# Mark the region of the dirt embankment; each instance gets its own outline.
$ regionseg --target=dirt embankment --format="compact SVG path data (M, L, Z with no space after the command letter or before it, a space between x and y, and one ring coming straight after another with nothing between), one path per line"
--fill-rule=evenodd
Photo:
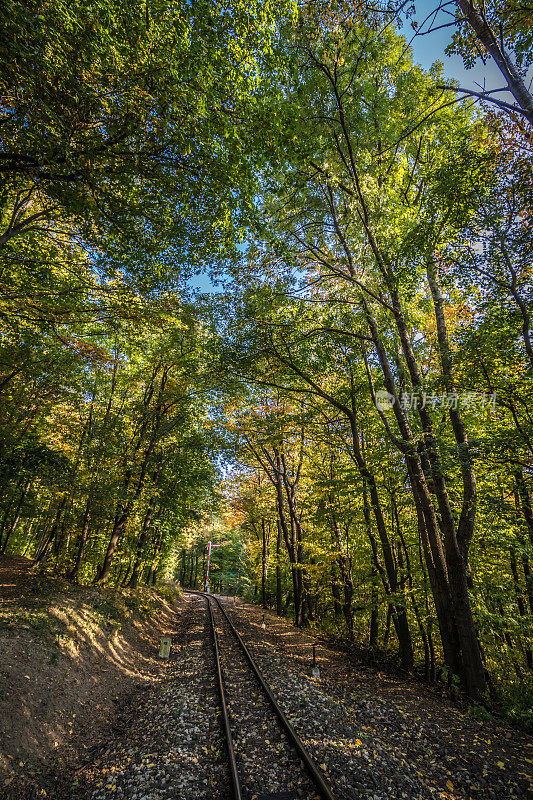
M130 698L163 678L165 667L157 656L160 637L176 629L176 617L171 590L162 594L150 589L124 590L75 586L59 579L31 574L28 560L3 558L0 566L0 797L52 797L58 792L65 795L65 781L75 781L75 771L107 737L114 735Z

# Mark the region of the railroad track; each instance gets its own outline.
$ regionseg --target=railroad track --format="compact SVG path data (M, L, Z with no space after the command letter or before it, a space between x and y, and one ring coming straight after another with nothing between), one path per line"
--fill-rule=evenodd
M192 592L206 599L210 621L217 682L234 800L314 800L338 800L326 780L277 702L262 673L218 598L199 592Z

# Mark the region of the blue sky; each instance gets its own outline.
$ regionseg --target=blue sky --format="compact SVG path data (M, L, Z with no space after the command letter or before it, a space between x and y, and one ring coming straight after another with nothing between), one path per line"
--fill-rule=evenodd
M486 66L479 61L473 69L466 70L463 65L462 59L458 56L449 57L445 55L445 48L451 41L455 27L449 27L434 31L425 35L416 36L411 43L415 60L427 69L436 61L441 61L444 67L444 72L447 78L453 78L458 80L461 87L479 91L479 84L488 88L500 88L506 84L494 62L490 59ZM428 30L429 22L422 28L423 20L440 4L432 0L419 0L416 4L416 13L414 18L419 24L419 31ZM441 9L433 22L432 27L440 26L452 21L454 18ZM414 32L408 23L402 31L409 42ZM449 6L449 11L453 12L455 6Z

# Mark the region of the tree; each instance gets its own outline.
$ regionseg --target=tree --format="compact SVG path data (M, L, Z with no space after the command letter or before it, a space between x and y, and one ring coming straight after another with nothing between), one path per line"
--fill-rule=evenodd
M233 3L230 9L206 3L184 4L171 0L123 5L113 0L103 0L95 5L78 2L53 7L35 0L27 5L12 1L3 6L0 45L3 65L0 80L4 102L0 167L3 183L1 245L28 232L57 237L58 229L72 229L72 235L92 250L92 259L120 258L119 268L139 269L148 257L161 271L163 252L168 266L171 259L191 260L221 243L236 221L234 213L250 188L251 174L246 179L237 128L261 80L273 33L275 14L290 14L290 4ZM145 269L145 282L154 279ZM209 226L204 212L210 207Z
M282 258L306 272L309 284L331 287L335 299L352 301L360 311L350 327L360 350L373 401L376 380L382 381L392 400L396 427L379 411L385 433L404 458L410 481L447 664L474 697L483 693L485 678L468 591L468 551L474 530L476 485L466 428L459 408L448 409L458 455L456 464L463 486L462 498L455 512L431 415L424 402L417 405L418 424L410 420L400 399L407 386L418 395L426 388L412 330L415 318L410 318L408 298L427 287L433 305L440 362L435 376L448 392L455 393L453 368L435 258L469 213L471 192L491 160L479 149L479 128L462 115L443 108L424 126L427 98L436 90L430 79L411 67L395 35L352 26L347 33L335 31L328 37L304 33L298 51L306 68L292 95L298 103L300 124L305 132L301 155L286 177L277 176L279 203L266 204L264 211L276 222L275 235L285 243ZM268 313L270 343L265 349L314 393L329 402L349 418L356 462L368 487L392 595L398 591L394 560L375 480L362 452L356 399L352 387L348 402L336 398L317 377L316 363L301 363L302 343L316 332L316 324L294 336ZM404 665L410 664L408 624L402 607L395 607L395 620L404 655ZM450 134L461 156L449 159ZM455 195L446 190L453 175ZM355 94L365 102L354 103ZM392 323L395 337L388 334Z

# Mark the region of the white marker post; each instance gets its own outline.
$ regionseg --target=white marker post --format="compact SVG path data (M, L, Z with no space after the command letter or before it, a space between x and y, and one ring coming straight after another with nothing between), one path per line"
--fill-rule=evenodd
M209 594L209 573L211 553L212 547L223 546L220 544L215 544L210 541L208 543L208 554L206 574L205 587L205 592Z
M159 653L159 657L165 659L169 659L171 646L171 636L166 636L161 639Z
M313 678L318 679L320 678L320 672L316 659L316 652L315 645L313 645L313 659L312 674Z

